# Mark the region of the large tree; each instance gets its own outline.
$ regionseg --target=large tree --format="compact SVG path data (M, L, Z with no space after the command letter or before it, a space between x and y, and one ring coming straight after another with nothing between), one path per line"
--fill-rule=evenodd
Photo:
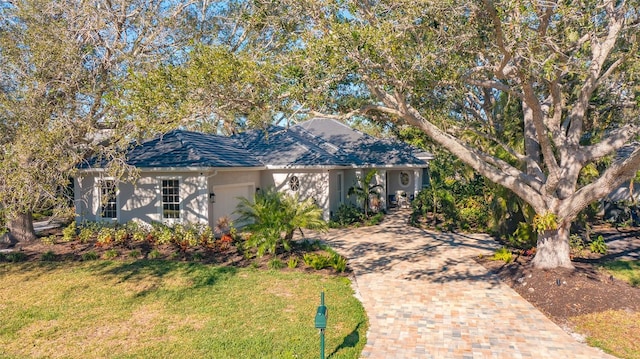
M534 264L538 267L572 267L569 256L569 225L589 203L600 200L640 169L640 149L634 148L627 157L616 157L617 150L632 143L640 134L638 113L640 62L638 1L592 1L572 2L538 1L326 0L234 1L235 25L228 39L237 45L221 55L216 46L197 50L184 65L157 69L156 89L168 87L185 94L164 107L171 109L204 109L203 116L220 115L211 109L228 103L240 120L278 116L321 115L344 119L362 115L377 121L415 126L486 178L511 190L537 212L533 223L540 232ZM607 158L611 164L587 182L579 181L580 172ZM140 94L157 92L140 80L130 90ZM237 71L217 72L216 66L227 57ZM146 108L162 108L164 99L149 103ZM232 99L224 95L231 92L240 95Z
M488 179L507 188L532 206L537 214L534 224L540 232L534 264L537 268L572 267L569 256L569 225L587 205L604 197L634 175L640 167L640 149L636 148L626 157L616 157L617 151L637 139L640 132L638 110L640 63L639 40L639 3L635 1L595 1L571 2L539 1L479 1L475 2L395 0L391 1L332 1L278 2L300 14L299 46L288 54L290 60L283 67L283 74L288 74L289 95L311 113L345 118L360 115L419 127L430 137ZM582 169L608 156L612 163L589 183L579 186L578 179ZM499 135L515 125L521 126L518 141L506 140ZM502 111L505 101L519 104L519 111Z
M142 125L119 110L121 104L128 101L120 86L129 73L159 62L180 61L180 45L188 39L177 30L180 25L188 22L191 3L157 0L107 0L83 1L18 0L0 3L0 206L9 219L8 225L12 235L19 240L35 239L32 221L32 212L65 204L68 200L62 195L77 164L91 156L98 156L111 163L112 175L122 176L125 172L121 162L121 150L152 126Z

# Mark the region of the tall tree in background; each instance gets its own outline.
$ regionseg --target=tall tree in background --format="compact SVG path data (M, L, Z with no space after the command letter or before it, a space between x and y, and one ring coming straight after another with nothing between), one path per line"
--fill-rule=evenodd
M206 6L206 1L202 13L191 17L183 30L190 33L194 45L184 53L183 62L171 64L159 64L148 71L138 72L123 84L129 96L129 101L126 106L127 113L143 122L180 118L184 126L194 130L232 134L249 127L265 127L276 121L294 117L299 108L289 92L289 82L288 64L295 60L290 57L300 45L299 35L305 27L306 18L300 13L297 5L283 2L232 0Z
M187 21L186 10L192 4L159 0L77 1L17 0L0 4L0 206L8 217L11 234L18 240L30 240L35 238L32 221L32 212L66 203L60 191L69 185L69 179L76 165L90 156L96 155L110 163L111 175L121 176L125 173L119 150L124 149L144 131L151 127L147 124L142 126L120 112L115 104L126 102L119 85L130 73L155 63L179 60L179 48L184 42L176 26Z
M640 4L636 1L533 2L517 1L446 2L444 1L307 1L287 4L306 16L299 20L307 25L300 34L299 54L291 56L288 73L298 75L290 80L290 94L312 114L326 114L338 118L360 115L419 127L431 138L488 179L504 186L531 205L537 214L534 223L539 232L536 256L533 263L537 268L572 267L569 256L569 228L576 215L590 203L602 198L635 174L640 165L640 149L635 149L627 158L617 158L592 181L579 187L578 176L583 168L605 157L615 157L617 150L637 139L640 133L638 109L640 51L638 37ZM496 134L513 124L522 126L517 146L513 146ZM504 98L518 103L522 110L519 119L496 109Z

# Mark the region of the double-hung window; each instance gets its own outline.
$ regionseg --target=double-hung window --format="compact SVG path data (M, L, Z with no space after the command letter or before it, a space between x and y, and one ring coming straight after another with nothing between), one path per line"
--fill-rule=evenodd
M161 182L162 204L162 219L180 219L180 183L179 179L162 179Z
M117 196L115 184L115 180L102 180L99 182L100 196L100 218L105 219L117 219Z

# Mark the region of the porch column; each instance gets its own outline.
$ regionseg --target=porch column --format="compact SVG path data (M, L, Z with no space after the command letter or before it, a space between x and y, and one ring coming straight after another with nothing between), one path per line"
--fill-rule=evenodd
M380 194L380 209L387 209L387 181L386 170L379 170L377 174L376 175L376 184L378 184L382 186L382 188L378 190Z
M416 198L422 186L422 169L414 169L414 198Z

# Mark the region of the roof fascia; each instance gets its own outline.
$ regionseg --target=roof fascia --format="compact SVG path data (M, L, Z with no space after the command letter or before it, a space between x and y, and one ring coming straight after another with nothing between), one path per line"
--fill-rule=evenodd
M427 168L429 164L425 163L426 164L414 164L392 165L378 165L374 164L362 165L332 166L324 165L326 166L301 166L271 165L267 165L265 169L272 170L292 170L299 169L313 170L322 169L349 169L370 168L395 169L418 168Z
M227 171L250 170L263 170L268 168L265 166L261 166L257 167L154 167L150 168L142 167L137 167L137 169L143 172L202 172L211 171L215 170L220 172ZM80 169L79 172L88 173L96 172L97 173L105 172L105 168L92 168L88 169Z

